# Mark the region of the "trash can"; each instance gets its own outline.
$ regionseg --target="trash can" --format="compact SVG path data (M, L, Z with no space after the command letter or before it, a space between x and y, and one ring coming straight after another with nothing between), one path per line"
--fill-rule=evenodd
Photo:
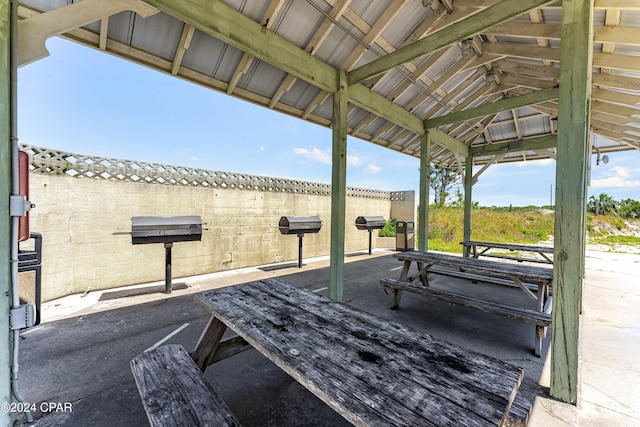
M401 251L410 251L414 250L415 244L415 240L414 221L396 221L396 250Z

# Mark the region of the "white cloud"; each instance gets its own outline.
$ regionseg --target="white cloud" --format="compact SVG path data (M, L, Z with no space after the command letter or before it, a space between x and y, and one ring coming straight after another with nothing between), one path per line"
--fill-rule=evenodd
M322 163L331 165L332 163L331 158L331 154L329 150L323 151L315 147L311 148L313 149L299 148L295 148L294 151L295 154L302 156L312 161L316 161Z
M516 163L517 167L521 168L528 167L544 167L553 164L555 164L556 160L552 158L549 158L545 159L531 160L519 162Z
M365 173L376 174L380 172L381 172L382 168L373 163L370 163L364 170Z
M259 150L261 151L265 151L266 149L266 147L262 146L260 146Z
M604 177L599 179L591 179L591 188L640 188L640 179L631 179L633 175L638 176L637 172L634 173L631 168L619 166L613 166L610 170L603 173Z
M360 157L351 155L350 157L348 154L347 159L347 164L353 166L357 167L362 165L363 162L361 158Z

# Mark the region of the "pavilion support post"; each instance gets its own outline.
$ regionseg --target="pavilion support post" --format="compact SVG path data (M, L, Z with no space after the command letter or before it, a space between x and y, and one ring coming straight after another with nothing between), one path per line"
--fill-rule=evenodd
M344 283L345 224L346 194L347 121L347 73L343 70L338 70L338 89L333 95L332 144L331 228L330 247L330 297L338 301L343 301Z
M583 279L584 254L583 250L586 238L587 169L590 158L589 147L589 118L593 41L593 0L562 2L562 20L560 60L560 82L556 182L556 205L554 239L554 266L551 359L551 396L576 405L578 399L580 319Z
M464 186L464 214L463 237L464 241L470 240L472 231L471 226L472 189L473 177L473 156L469 155L465 161Z
M13 121L12 112L11 67L11 2L4 1L0 3L0 137L0 300L0 403L12 403L11 388L11 359L12 343L9 322L9 309L11 305L11 241L12 237L11 228L10 206L9 202L12 189L12 148L14 143L11 138ZM10 411L0 411L0 426L13 426L12 415Z
M419 251L428 251L428 233L429 199L430 177L430 146L429 133L425 131L421 141L420 170L419 202L418 223L418 247Z

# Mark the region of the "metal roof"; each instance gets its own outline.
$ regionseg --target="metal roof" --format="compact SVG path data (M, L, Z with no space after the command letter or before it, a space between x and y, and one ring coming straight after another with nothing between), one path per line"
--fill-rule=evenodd
M560 46L562 9L560 2L519 0L526 13L489 25L470 35L466 33L506 8L515 9L513 0L239 0L214 1L141 0L19 0L20 64L39 59L36 49L23 41L23 35L40 31L47 37L58 35L191 82L324 126L331 126L332 100L330 81L322 75L338 69L349 71L349 79L371 64L419 40L433 40L433 52L350 84L348 130L349 135L420 158L421 138L416 123L440 119L438 130L473 149L475 164L554 158L557 128ZM593 153L640 149L640 0L595 0L591 119ZM460 167L466 159L439 138L431 150L432 162L450 167ZM489 105L500 101L506 108L499 111ZM372 100L375 106L364 105L364 100ZM450 115L465 110L468 115Z

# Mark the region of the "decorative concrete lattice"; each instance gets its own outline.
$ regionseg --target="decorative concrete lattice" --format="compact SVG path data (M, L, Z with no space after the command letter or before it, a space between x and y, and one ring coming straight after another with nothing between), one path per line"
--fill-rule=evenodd
M22 143L19 148L29 154L32 172L73 177L125 181L154 184L207 187L217 189L229 189L282 192L326 196L331 195L331 185L283 178L277 178L176 166L95 156L89 156L34 146ZM393 192L347 187L347 196L373 199L392 200L404 200L404 192Z

